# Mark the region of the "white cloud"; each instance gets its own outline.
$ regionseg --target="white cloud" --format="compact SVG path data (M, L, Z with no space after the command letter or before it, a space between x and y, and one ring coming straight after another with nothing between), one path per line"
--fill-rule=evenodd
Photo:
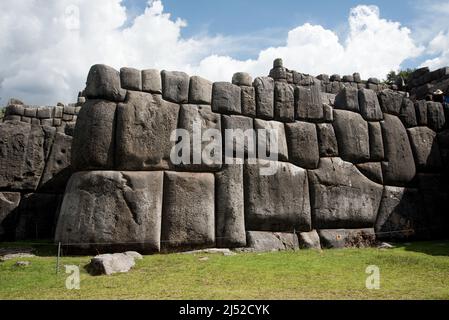
M328 73L339 73L344 74L359 71L363 77L376 76L382 78L388 71L399 68L404 60L417 56L424 50L414 44L409 30L398 23L381 19L378 8L373 6L358 6L352 9L349 18L349 33L346 39L339 39L335 32L318 25L305 24L290 31L283 46L272 47L262 50L256 58L242 61L219 53L231 54L232 46L239 45L235 38L219 36L211 37L202 35L194 38L182 38L181 31L188 24L181 19L174 20L168 13L164 13L162 2L158 0L150 1L147 10L130 21L121 0L17 0L0 3L0 94L4 101L11 97L21 98L30 103L45 103L52 104L59 100L68 102L74 100L78 90L83 89L89 67L96 63L105 63L116 68L127 66L187 71L191 74L198 74L213 80L230 80L235 71L248 71L254 76L267 74L275 58L282 57L287 67L311 74ZM78 16L71 5L79 9L79 29L71 18Z
M427 49L427 53L436 57L426 60L421 66L427 66L431 69L436 69L447 66L449 65L449 30L447 33L441 32L434 38L430 42Z

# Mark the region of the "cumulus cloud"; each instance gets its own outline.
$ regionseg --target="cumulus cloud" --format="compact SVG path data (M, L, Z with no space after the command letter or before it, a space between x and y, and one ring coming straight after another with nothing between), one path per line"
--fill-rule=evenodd
M30 103L51 104L57 101L73 101L78 90L83 89L89 67L96 63L104 63L114 67L129 66L140 68L154 68L185 71L215 80L230 80L234 71L248 71L254 76L267 74L275 58L282 57L287 67L311 74L328 73L348 74L358 70L364 77L376 76L382 78L388 71L399 68L404 60L420 55L424 50L413 42L410 30L395 22L382 19L376 6L358 6L352 9L348 18L349 32L345 39L340 39L334 31L307 23L290 31L282 46L270 47L259 52L254 59L241 60L231 57L232 49L222 47L231 42L234 46L237 41L228 37L216 36L206 36L183 38L180 31L188 25L186 21L172 18L169 13L164 12L163 3L159 0L149 0L146 11L130 20L130 16L121 0L17 0L0 2L0 60L0 88L1 104L10 97L21 98Z
M447 66L449 65L449 32L445 33L441 32L431 40L428 46L427 51L428 54L434 56L434 58L429 59L423 62L422 66L427 66L431 69L435 69Z

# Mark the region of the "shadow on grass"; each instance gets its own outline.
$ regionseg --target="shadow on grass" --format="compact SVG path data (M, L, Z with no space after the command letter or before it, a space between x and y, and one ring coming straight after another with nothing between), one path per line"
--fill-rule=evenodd
M50 257L57 256L57 252L58 248L52 241L48 241L42 240L44 241L22 242L0 242L0 255L14 253L31 253L37 256L42 257Z
M398 248L402 248L406 251L410 251L423 253L428 255L437 256L449 256L449 240L443 240L439 241L421 241L405 243L397 243L394 245Z

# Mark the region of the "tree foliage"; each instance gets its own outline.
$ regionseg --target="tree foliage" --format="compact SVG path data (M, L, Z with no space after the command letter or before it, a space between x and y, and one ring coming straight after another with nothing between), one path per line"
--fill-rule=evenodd
M408 80L410 75L416 70L414 69L409 68L407 69L397 71L393 71L393 70L388 73L386 77L385 83L391 85L396 84L400 81L401 77L403 79L405 84L407 84L407 80Z

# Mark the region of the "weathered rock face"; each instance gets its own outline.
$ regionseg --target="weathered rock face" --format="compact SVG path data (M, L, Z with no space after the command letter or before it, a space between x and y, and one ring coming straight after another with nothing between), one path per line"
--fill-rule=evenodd
M89 100L80 111L76 125L72 146L72 167L77 170L114 169L114 163L116 116L116 103L109 102L101 100Z
M319 147L320 155L322 157L336 157L339 155L338 150L338 144L333 126L329 123L322 124L317 124L318 143Z
M256 97L256 111L257 117L263 119L267 119L269 120L274 118L274 79L267 77L259 77L254 80L253 85L255 89Z
M120 77L121 87L125 89L137 91L142 91L142 75L141 71L133 68L121 68L120 73Z
M0 192L0 241L13 238L12 234L14 233L14 228L17 211L21 197L20 193L6 192Z
M318 167L320 154L319 153L318 140L316 126L313 124L305 122L296 122L294 123L289 123L285 125L289 155L289 160L297 166L308 169L314 169Z
M370 158L370 144L369 139L368 124L358 113L341 110L334 110L334 127L338 143L338 147L340 156L343 160L358 163L368 161Z
M127 253L106 254L98 255L91 259L90 263L86 267L88 273L94 276L105 275L111 275L117 273L125 273L131 270L135 265L135 259L142 259L142 256L136 252L125 252Z
M222 82L218 82L213 84L212 95L212 109L214 112L228 114L241 114L241 89L237 86L230 83Z
M417 124L416 113L414 104L410 99L406 98L404 98L400 114L400 118L404 125L408 128L417 126Z
M374 226L382 194L383 187L371 181L360 173L354 165L344 161L339 158L321 158L319 169L309 171L309 181L311 201L313 226L318 229L347 228L362 228Z
M358 90L355 88L347 87L349 88L345 88L339 92L335 98L335 108L349 111L358 112L359 112L360 108L359 107L359 97Z
M371 163L356 164L357 168L359 169L361 173L374 182L381 184L383 184L383 178L382 167L380 162L369 162Z
M444 110L442 104L437 102L428 102L427 105L427 118L428 126L433 130L437 132L444 128L445 123L445 119Z
M299 241L299 245L301 249L316 249L320 250L321 248L320 239L318 234L316 230L313 230L309 232L303 232L298 235Z
M442 165L439 147L437 140L437 136L435 132L430 129L426 127L417 127L413 128L407 129L409 136L411 145L415 158L415 162L418 170L424 171L441 169Z
M240 159L244 159L246 157L256 157L257 151L257 136L254 130L254 122L252 118L244 116L232 116L222 115L222 127L224 133L223 137L225 138L225 150L223 150L224 155L227 156L226 152L230 153L231 149L235 153L235 157ZM231 130L232 135L233 139L228 140L229 134L227 130ZM243 149L243 157L241 154Z
M126 94L126 90L122 89L120 81L120 72L110 67L103 65L94 65L90 69L86 85L86 88L84 92L87 98L92 99L104 99L119 102L124 101Z
M119 169L144 171L158 169L167 169L171 167L170 156L170 152L175 143L170 141L171 133L177 128L178 120L179 106L173 103L167 102L161 99L160 96L136 92L129 92L126 102L118 105L117 109L116 124L116 138L115 167Z
M247 240L249 251L262 252L280 251L287 250L299 250L299 243L296 234L292 233L275 233L269 232L251 231L247 231Z
M205 104L210 105L212 100L212 82L197 76L190 77L189 98L189 102L195 104Z
M364 119L368 121L375 121L382 120L383 116L378 99L376 94L373 90L367 89L362 89L358 91L359 105L361 114Z
M177 103L187 103L189 95L189 86L190 78L186 73L182 72L172 72L163 70L161 74L162 80L163 96L164 100Z
M245 164L245 223L247 230L258 231L266 231L283 232L296 230L297 231L309 231L311 227L309 194L307 176L307 172L303 169L287 163L273 162L258 160L257 164ZM261 175L261 168L272 165L276 170L274 175Z
M89 251L112 251L125 250L129 248L138 248L145 253L160 251L163 176L163 172L129 172L107 171L94 171L92 172L80 172L73 175L70 180L63 201L56 231L55 241L65 244L73 244L73 247Z
M162 82L161 75L159 71L154 69L149 69L147 70L143 70L142 73L142 91L150 93L158 94L162 94Z
M7 188L11 190L34 190L37 188L45 166L45 133L41 126L28 124L20 122L10 122L0 123L0 188Z
M378 96L379 100L382 110L384 113L388 113L394 115L400 115L402 104L404 97L404 95L402 94L389 89L380 92Z
M270 159L274 158L283 161L288 161L289 156L284 124L280 122L274 121L267 121L256 119L254 122L254 129L257 130L272 130L273 136L266 131L265 131L266 135L258 135L258 143L257 141L258 148L265 145L267 154L268 154L270 150L277 150L271 155ZM273 147L273 145L277 145L277 148Z
M275 85L274 95L275 103L275 120L280 121L290 122L294 122L295 118L294 101L294 90L292 86L286 83L280 82L276 82Z
M399 118L391 115L385 114L385 119L382 123L382 131L385 150L385 162L383 162L383 171L384 181L387 185L400 186L410 182L415 177L416 169L412 151L406 130Z
M164 203L162 225L162 245L165 250L177 250L184 249L213 247L215 244L215 224L214 175L206 173L186 173L166 172L164 184Z
M373 161L383 161L385 156L381 125L379 122L369 122L368 125L369 131L370 153L370 159Z
M334 248L338 249L343 248L350 248L354 247L359 248L370 247L374 245L376 236L373 228L369 228L367 229L345 229L323 230L318 231L322 246L326 248Z
M316 122L322 120L324 116L323 111L323 105L321 96L320 87L316 85L309 88L303 87L296 87L295 92L295 115L296 119L307 121Z

